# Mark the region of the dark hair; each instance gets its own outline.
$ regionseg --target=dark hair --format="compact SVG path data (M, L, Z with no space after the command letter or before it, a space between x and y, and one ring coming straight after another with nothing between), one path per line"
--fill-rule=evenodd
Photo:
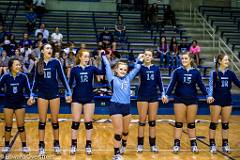
M37 72L39 75L43 75L44 73L44 56L42 52L42 51L46 45L51 45L47 43L45 43L45 45L44 43L40 49L41 53L41 55L39 61L38 60L36 67L37 65Z
M10 72L11 72L14 61L19 61L19 62L21 61L17 58L11 58L8 63L8 67Z
M222 53L218 55L216 59L215 65L215 69L217 77L217 80L221 79L219 78L218 69L220 65L219 61L222 61L224 57L225 56L227 55Z
M167 40L166 36L161 36L160 39L160 43L162 43L162 38L166 39L165 40L165 42L163 43L167 44Z
M196 45L198 43L197 40L193 40L192 43L192 45L195 41Z

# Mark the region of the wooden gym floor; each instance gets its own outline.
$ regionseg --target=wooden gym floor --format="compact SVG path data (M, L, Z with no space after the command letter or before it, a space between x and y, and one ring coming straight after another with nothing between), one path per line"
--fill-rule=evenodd
M209 153L208 144L208 134L209 116L197 116L201 120L197 125L198 146L200 150L199 154L191 154L189 147L189 141L187 136L186 127L184 127L184 131L181 143L181 152L178 154L173 154L171 151L173 139L173 124L172 122L173 116L164 116L160 115L158 118L157 129L157 145L160 151L156 154L150 152L148 142L148 130L146 125L145 134L145 139L144 152L140 154L136 153L137 133L137 121L133 121L130 126L130 131L128 139L127 151L123 157L124 160L143 160L147 159L158 160L228 160L226 159L235 160L240 160L240 116L232 116L230 126L230 133L229 140L231 147L233 150L231 154L224 154L221 150L221 132L220 134L221 125L218 126L216 140L218 146L218 150L217 154L213 155ZM5 155L5 159L41 159L58 160L62 159L67 160L111 160L113 152L112 139L113 135L111 122L105 120L110 116L95 116L95 119L93 135L93 155L89 156L85 155L84 145L85 147L85 128L82 122L80 126L78 142L78 151L76 155L72 156L69 154L69 150L71 141L71 122L70 115L60 115L60 141L62 149L62 153L59 157L53 154L52 145L53 140L51 123L48 122L46 128L46 138L45 142L46 146L47 156L43 158L38 157L38 114L27 114L26 119L27 120L25 125L27 136L27 143L31 150L29 155L23 155L20 151L21 147L21 143L19 135L17 131L16 124L14 123L11 142L12 146L11 151L8 155ZM4 145L4 135L3 137L4 124L3 119L1 119L0 125L1 129L0 135L1 137L0 141L1 147ZM1 153L1 159L4 159L4 155ZM137 116L133 116L133 119L137 119ZM2 118L2 114L0 116Z

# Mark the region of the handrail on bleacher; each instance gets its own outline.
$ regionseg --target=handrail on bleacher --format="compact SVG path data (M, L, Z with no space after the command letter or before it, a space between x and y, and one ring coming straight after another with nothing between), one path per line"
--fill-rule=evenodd
M8 15L11 5L12 7L12 3L11 0L8 4L8 6L5 12L5 14L3 20L3 27L5 27Z
M20 0L18 0L18 1L15 7L14 13L12 17L11 24L9 27L9 32L11 32L15 21L16 15L20 5Z

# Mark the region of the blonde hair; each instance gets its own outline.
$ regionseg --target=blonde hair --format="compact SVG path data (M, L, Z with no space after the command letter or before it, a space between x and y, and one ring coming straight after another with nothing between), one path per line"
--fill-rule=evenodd
M120 61L118 61L115 65L114 63L113 70L114 68L114 72L116 75L116 70L120 65L124 65L127 66L128 69L128 64L124 62Z
M79 50L76 56L75 65L79 65L80 63L80 57L82 57L83 53L87 53L90 54L88 50L84 49L80 49L82 50Z
M195 62L194 61L194 56L189 52L184 52L183 55L187 55L190 59L190 66L194 68L198 67L197 66Z

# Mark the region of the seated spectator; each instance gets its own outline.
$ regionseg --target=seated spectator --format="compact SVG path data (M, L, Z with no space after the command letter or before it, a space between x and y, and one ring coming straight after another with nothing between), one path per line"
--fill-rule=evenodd
M22 48L26 46L30 46L28 47L32 48L32 44L33 46L32 42L33 41L29 39L29 34L28 33L24 33L23 35L23 39L21 39L19 43L19 47Z
M125 42L125 37L126 27L124 23L123 22L123 17L120 15L118 15L116 24L115 25L115 34L118 38L118 42L123 43L121 42Z
M172 37L169 48L170 53L170 57L172 66L178 67L179 65L180 67L180 60L179 55L178 44L176 38L177 37Z
M198 45L196 40L193 40L190 48L189 52L194 55L194 58L197 66L201 65L200 64L200 57L199 57L201 50L199 46Z
M29 54L27 59L24 60L23 65L23 72L27 74L29 78L30 77L33 77L35 63L36 59L35 58L32 54Z
M29 46L25 46L22 48L20 48L20 51L24 58L24 62L28 61L29 57L29 54L32 54L32 50Z
M110 48L108 47L112 48L113 51L117 50L116 49L116 43L114 42L114 38L113 34L109 31L107 27L104 27L104 31L99 35L98 44L98 45L102 46L103 49Z
M186 38L184 36L181 40L181 42L179 46L179 49L180 57L182 53L187 52L188 52L190 48L189 43L188 43Z
M40 21L41 22L43 16L46 11L45 4L46 4L46 0L33 0L34 11L36 12L37 16L38 19L39 17Z
M34 43L33 45L35 49L37 46L38 41L40 41L44 44L48 43L47 39L43 38L43 34L42 33L38 33L37 38L34 42Z
M15 51L18 47L18 45L15 39L15 37L12 33L10 36L10 40L9 38L10 42L9 47L9 52L7 53L10 58L12 56L15 55Z
M67 77L70 78L70 74L71 70L75 64L75 57L73 52L69 52L67 55L67 57L65 63L66 69Z
M53 57L59 60L62 66L64 65L64 61L62 57L61 52L55 52Z
M0 44L4 42L6 35L7 37L9 33L5 31L5 30L4 26L0 25Z
M8 69L8 63L10 59L7 55L7 52L5 50L1 53L3 54L0 56L0 75L1 75L6 73Z
M38 41L37 44L37 48L33 49L32 52L33 55L37 60L40 59L41 55L41 48L43 45L42 41Z
M25 9L30 10L28 9L32 8L33 4L33 0L24 0L24 3Z
M57 27L59 26L55 27L55 29L54 33L51 34L51 41L54 45L55 46L61 46L62 42L63 36L59 31L59 27Z
M165 66L169 65L169 61L170 57L169 52L169 48L166 37L164 36L163 35L160 39L160 43L157 49L158 56L160 59L160 64L161 66Z
M3 48L3 51L4 49L7 53L7 56L10 51L10 44L11 44L10 40L10 36L9 35L5 35L4 38L3 43L1 44Z
M35 31L34 30L36 23L36 17L37 17L35 12L33 12L33 8L31 7L29 11L27 12L25 18L26 16L26 23L27 29L29 34L31 34Z
M37 37L39 33L42 33L44 39L48 40L49 35L49 31L45 28L45 24L43 22L40 26L40 28L35 31L35 37Z
M15 55L12 57L19 59L20 63L23 65L24 58L21 53L19 48L18 47L15 51Z
M74 55L76 55L78 49L75 47L75 43L72 41L70 41L67 46L68 47L64 49L64 51L67 55L68 54L71 52L73 52Z

